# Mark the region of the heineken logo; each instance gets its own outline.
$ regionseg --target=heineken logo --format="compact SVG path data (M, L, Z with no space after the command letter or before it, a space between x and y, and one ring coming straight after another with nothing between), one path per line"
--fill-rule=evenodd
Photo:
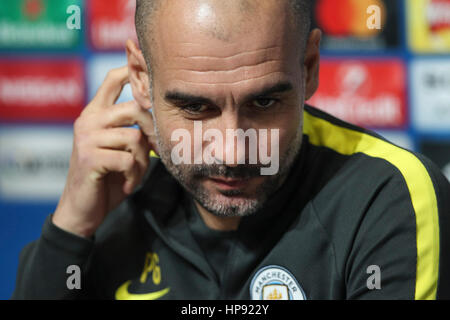
M17 0L12 1L0 1L0 49L5 48L71 48L77 46L81 40L81 33L77 31L81 28L79 28L81 13L84 1L79 0ZM69 28L74 24L75 28ZM72 9L77 7L77 11Z

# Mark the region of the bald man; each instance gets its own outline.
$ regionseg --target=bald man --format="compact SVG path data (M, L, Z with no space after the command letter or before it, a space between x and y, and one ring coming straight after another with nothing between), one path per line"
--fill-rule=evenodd
M433 299L450 297L449 246L450 185L429 160L393 145L374 133L346 123L305 104L318 88L320 30L310 30L308 0L165 0L141 0L137 2L136 23L141 51L131 40L126 43L128 66L110 72L95 97L75 122L73 151L65 189L54 213L46 220L41 237L22 250L14 298L87 299L244 299L267 300L342 299ZM127 81L131 84L134 101L113 105ZM148 157L151 149L158 157Z

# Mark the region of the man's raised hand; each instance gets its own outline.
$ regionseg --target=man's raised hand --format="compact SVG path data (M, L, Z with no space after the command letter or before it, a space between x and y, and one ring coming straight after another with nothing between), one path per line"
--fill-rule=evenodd
M107 214L126 198L141 181L149 165L149 153L151 149L155 150L154 130L152 114L146 109L140 106L134 101L115 104L124 86L128 81L128 67L121 67L110 71L92 101L88 104L74 124L74 139L71 160L65 187L53 217L53 223L62 229L84 237L89 237L97 230ZM128 128L135 124L139 125L140 129Z

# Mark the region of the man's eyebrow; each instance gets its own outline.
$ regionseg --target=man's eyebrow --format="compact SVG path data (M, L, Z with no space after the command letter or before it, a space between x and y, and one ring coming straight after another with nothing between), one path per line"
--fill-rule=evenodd
M201 96L191 95L193 94L185 93L180 91L174 90L175 91L170 91L165 94L165 100L169 101L173 103L181 103L179 102L185 103L208 104L213 105L214 103L212 100Z
M176 90L166 92L165 96L165 100L174 103L189 103L204 104L215 105L214 101L208 98L187 93ZM260 91L255 93L249 94L245 100L254 100L259 98L264 97L277 93L282 93L287 92L293 90L293 85L289 82L281 82L264 88Z
M276 93L278 94L287 92L293 90L293 85L289 82L285 81L287 82L281 82L274 85L263 88L262 90L256 93L250 94L247 99L248 100L254 100L263 97L269 96Z

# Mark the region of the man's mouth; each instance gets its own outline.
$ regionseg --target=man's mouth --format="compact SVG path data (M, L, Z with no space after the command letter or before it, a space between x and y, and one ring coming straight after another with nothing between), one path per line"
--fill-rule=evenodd
M241 189L246 186L249 182L251 178L233 178L213 177L209 177L209 180L213 182L219 189L226 190L234 190Z

